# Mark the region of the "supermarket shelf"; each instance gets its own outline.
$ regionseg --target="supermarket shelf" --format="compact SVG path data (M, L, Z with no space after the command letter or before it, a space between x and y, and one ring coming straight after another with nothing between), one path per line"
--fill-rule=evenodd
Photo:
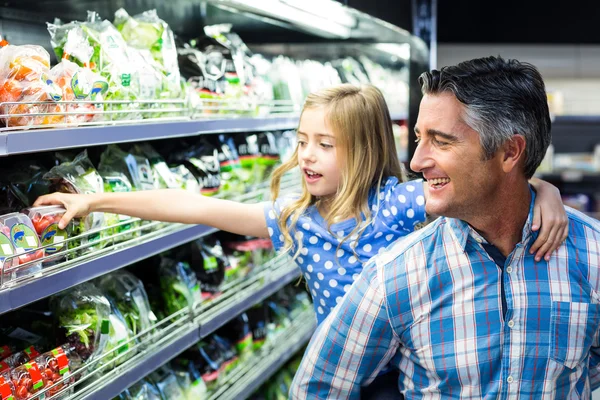
M196 343L200 340L198 327L191 324L186 324L185 326L173 332L169 332L167 336L167 340L161 338L144 352L136 356L129 361L103 376L99 381L93 382L87 387L70 398L71 400L94 399L111 399L115 397L124 390L171 360ZM106 386L99 384L101 382L107 382Z
M0 314L16 309L81 283L118 269L195 239L217 231L217 229L202 225L187 226L178 224L169 229L157 232L144 236L142 244L134 240L134 244L123 248L115 247L109 247L89 258L73 263L67 268L37 278L33 276L30 280L16 286L0 290Z
M225 119L185 121L158 123L144 123L132 125L124 125L89 127L78 127L63 129L35 129L24 131L8 131L0 133L0 156L4 156L79 147L84 147L114 143L132 142L150 140L190 136L208 133L260 131L295 129L299 120L297 116L280 117L250 118L231 118Z
M258 303L277 292L281 288L299 278L300 274L300 270L295 264L291 264L291 268L286 268L283 273L272 277L269 282L264 282L262 287L255 292L247 293L242 293L240 297L234 303L211 318L206 320L200 319L200 336L205 337L215 331L241 313L253 305Z
M256 354L229 377L224 386L211 395L210 400L243 400L252 395L260 386L266 382L310 340L316 326L316 319L312 311L305 311L298 319L293 321L292 325L286 328L286 332L279 337L272 344L267 345Z
M181 316L190 320L181 325L182 319L164 328L155 335L158 340L151 343L146 343L147 347L138 354L115 369L104 375L98 380L83 388L70 398L72 400L109 399L114 397L133 384L172 359L210 333L239 314L273 294L298 277L300 273L296 265L285 268L282 273L276 274L282 262L268 263L262 272L262 276L270 278L262 280L263 287L256 291L246 288L233 286L228 289L235 294L244 291L249 291L242 296L234 297L233 305L224 310L218 310L203 324L201 319L196 318L194 323L194 313L188 313Z

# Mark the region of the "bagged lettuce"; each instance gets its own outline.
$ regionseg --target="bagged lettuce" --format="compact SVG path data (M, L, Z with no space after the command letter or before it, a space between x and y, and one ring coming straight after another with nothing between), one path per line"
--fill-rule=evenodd
M120 172L112 171L102 171L100 172L104 182L104 191L107 193L121 193L134 191L133 188L129 180L126 175ZM105 224L110 227L130 220L133 218L126 215L109 213L105 213ZM136 221L116 226L107 230L107 234L111 236L128 231L141 225L138 220ZM135 237L139 237L140 231L125 235L112 239L116 243L131 239Z
M221 189L221 180L219 156L218 149L203 137L198 143L189 150L182 151L171 156L171 163L183 163L186 167L196 178L200 186L200 191L203 195L212 196L219 194Z
M135 144L131 152L135 155L143 157L148 159L151 166L154 179L154 188L158 189L171 188L179 188L181 187L173 173L169 168L162 156L148 143Z
M106 150L102 153L99 166L99 170L104 173L118 172L124 174L130 181L134 190L150 190L154 189L154 179L148 159L121 150L117 145L112 144L107 146Z
M161 93L161 98L177 98L182 97L183 93L181 85L181 80L174 37L173 33L168 24L159 18L155 10L149 10L138 15L131 16L122 8L115 13L115 25L129 46L139 50L148 51L156 62L163 76L162 82Z
M127 45L120 33L109 21L101 19L97 13L88 11L88 19L84 22L75 21L65 24L60 21L47 25L51 38L51 43L59 60L66 59L77 63L81 66L89 64L91 70L100 74L107 79L109 87L106 96L106 100L116 100L135 101L140 93L139 84L140 80L136 70L136 66L130 58ZM90 59L86 61L87 53L83 52L77 52L71 55L66 51L69 49L68 40L76 40L80 44L82 36L94 50ZM107 105L107 111L134 110L139 107L134 103ZM133 112L111 114L110 119L135 119L140 118L140 114Z

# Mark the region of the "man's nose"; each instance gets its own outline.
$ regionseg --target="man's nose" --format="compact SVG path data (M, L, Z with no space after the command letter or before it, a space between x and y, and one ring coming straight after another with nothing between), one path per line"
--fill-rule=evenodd
M421 172L426 169L431 167L435 164L431 157L430 152L427 146L422 143L420 143L417 147L410 162L410 167L412 171L417 172Z

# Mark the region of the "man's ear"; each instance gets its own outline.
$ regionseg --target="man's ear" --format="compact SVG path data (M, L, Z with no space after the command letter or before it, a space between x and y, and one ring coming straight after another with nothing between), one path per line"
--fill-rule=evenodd
M518 165L525 162L526 141L523 135L514 135L511 139L505 142L503 146L503 155L502 164L504 172L508 173L512 171Z

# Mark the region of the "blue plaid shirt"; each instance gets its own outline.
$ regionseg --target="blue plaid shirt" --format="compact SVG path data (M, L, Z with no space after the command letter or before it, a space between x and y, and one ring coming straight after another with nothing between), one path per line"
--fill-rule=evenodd
M600 222L567 207L570 224L569 238L547 261L536 262L528 250L538 234L531 231L532 209L523 230L522 239L500 268L484 249L485 239L464 222L456 219L440 218L425 228L393 244L386 252L370 261L347 295L318 329L307 349L290 391L290 399L344 399L360 397L360 386L369 384L389 361L400 369L399 388L407 399L496 399L589 398L591 391L600 385Z

